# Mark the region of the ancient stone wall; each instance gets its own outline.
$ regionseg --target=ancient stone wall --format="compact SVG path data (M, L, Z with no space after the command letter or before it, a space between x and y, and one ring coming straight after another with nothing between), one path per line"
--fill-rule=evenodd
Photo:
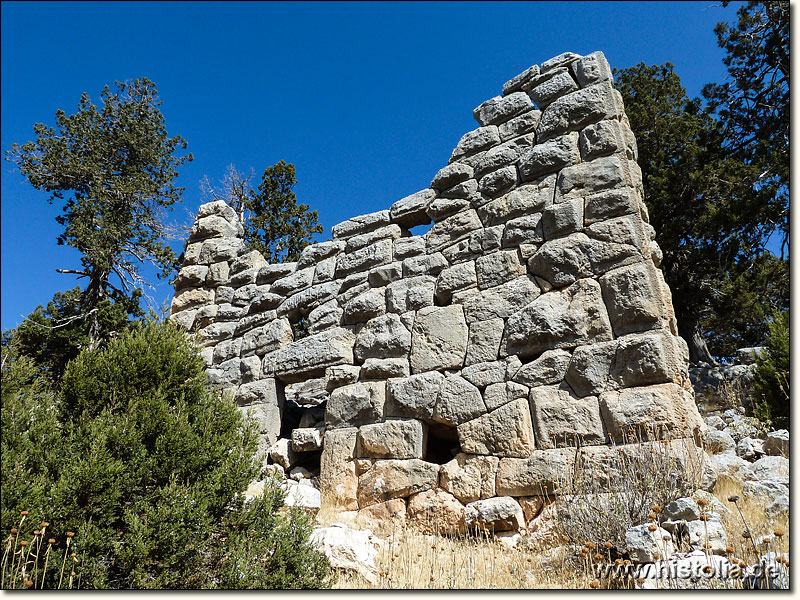
M678 335L670 295L659 267L661 254L648 221L634 139L605 57L598 51L584 57L569 52L532 67L503 85L502 93L472 111L480 126L461 137L447 165L434 176L430 187L393 203L390 208L350 219L333 227L331 240L306 247L297 263L267 264L262 255L244 250L236 213L221 201L202 205L189 239L172 306L172 318L184 328L198 331L211 382L234 390L236 401L258 419L264 448L287 467L314 456L324 497L352 510L379 505L393 514L414 515L435 505L445 512L473 514L483 501L500 496L495 508L514 522L531 498L556 491L561 467L600 464L610 445L629 441L693 437L700 422L689 384L687 347ZM307 316L308 336L294 339L292 324ZM409 228L434 222L425 235L411 235Z

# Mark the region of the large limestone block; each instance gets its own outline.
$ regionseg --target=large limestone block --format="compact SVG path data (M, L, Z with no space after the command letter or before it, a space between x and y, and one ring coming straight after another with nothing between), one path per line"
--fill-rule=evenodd
M386 293L387 308L389 312L401 314L433 305L436 279L431 276L424 275L415 277L401 279L388 284Z
M197 286L203 284L209 271L209 267L204 265L188 265L182 267L178 275L172 284L176 290L186 287L193 286Z
M358 511L355 518L355 524L360 528L381 536L388 537L405 530L407 522L406 500L402 498L396 498L385 502L368 506Z
M529 387L510 381L502 383L495 383L486 387L483 395L487 410L491 411L515 400L528 398Z
M541 117L541 111L537 110L530 110L498 126L498 130L501 140L505 141L515 137L534 132L539 124Z
M476 501L467 505L464 512L467 530L483 529L493 531L515 531L525 527L525 520L521 506L513 497L497 497L488 499Z
M618 155L595 159L591 161L567 167L560 172L556 194L556 200L569 198L584 197L607 190L615 188L636 187L641 184L640 171L637 164Z
M186 288L176 293L172 300L171 307L172 314L191 308L198 308L204 305L209 304L214 302L215 295L213 290L208 290L201 288Z
M604 274L599 280L615 335L619 335L656 328L664 325L668 318L667 292L663 277L650 260L617 269Z
M322 372L326 367L341 364L353 364L353 345L355 340L352 332L341 328L327 330L301 339L278 350L270 356L273 363L275 373L282 379L288 382L298 381Z
M321 450L322 446L324 432L324 428L318 427L311 427L307 428L297 428L292 430L291 441L291 447L294 452L304 452Z
M512 189L518 183L518 174L515 166L506 166L483 176L478 183L478 190L491 198L495 198Z
M402 236L402 230L400 226L396 224L391 224L366 233L356 235L347 239L346 244L346 252L350 253L381 240L387 239L394 240Z
M432 420L440 387L444 380L444 376L439 371L432 371L407 377L387 380L387 398L385 413L387 417L407 417Z
M362 362L369 358L379 358L404 357L408 355L409 350L412 346L412 335L402 323L399 315L391 313L371 319L359 332L356 338L354 351L356 360ZM412 355L412 367L413 365L413 353Z
M342 322L346 324L365 322L386 312L385 289L380 288L378 289L371 289L357 296L345 304L342 317Z
M316 265L320 262L335 256L342 252L346 246L343 240L330 240L325 242L315 243L310 245L303 249L297 262L297 268L302 269L307 267Z
M566 381L579 397L599 394L609 387L611 373L618 347L618 341L603 342L579 347L574 350L566 376Z
M600 395L600 407L604 422L612 439L618 443L632 434L642 439L671 438L679 438L692 437L703 424L696 407L692 393L675 384L663 384L605 392Z
M408 228L416 226L430 223L430 218L427 214L426 209L436 195L434 189L424 189L395 202L390 209L390 217L392 222Z
M412 372L416 373L440 369L458 368L462 366L466 351L468 329L465 320L463 308L457 304L444 307L429 307L419 310L415 318L412 332L410 361Z
M580 345L612 340L611 324L600 292L600 285L592 279L581 279L564 290L550 292L539 297L507 320L505 335L505 342L501 348L507 355L516 354L523 356L555 348L570 348Z
M367 232L384 226L390 223L390 210L383 210L363 215L357 216L333 226L331 234L334 239L340 239Z
M361 375L362 379L384 379L398 377L407 377L410 373L409 361L405 358L390 358L386 359L368 358L363 364L361 368Z
M452 154L449 163L451 163L464 156L483 150L500 143L500 139L497 126L493 125L481 127L466 133L462 136Z
M328 400L329 396L327 388L327 379L323 377L318 378L309 379L302 382L286 385L284 389L284 393L286 400L291 402L300 407L315 407L320 405Z
M520 496L537 495L544 496L557 492L561 483L572 471L571 461L574 457L574 451L563 449L551 450L535 450L525 458L504 458L499 461L496 484L496 491L497 495Z
M476 293L465 299L461 299L458 294L454 294L453 302L461 302L464 306L464 312L467 323L471 324L477 321L487 321L493 319L506 319L517 313L524 307L538 298L541 292L533 277L524 275L513 280L492 288Z
M632 387L650 384L671 383L681 384L687 380L689 359L688 346L683 339L663 330L645 334L632 334L618 339L613 369L610 375L620 387Z
M484 102L473 110L473 117L483 126L490 125L497 125L534 108L531 98L525 93L521 91L504 96L496 96Z
M402 264L403 276L407 278L424 275L429 275L433 276L437 275L444 269L450 265L441 252L427 255L405 258Z
M641 202L637 191L632 186L604 191L585 197L584 219L587 226L611 218L627 215L639 215Z
M382 423L376 423L364 425L359 429L359 456L371 458L422 459L425 449L427 434L427 426L421 421L412 419L408 420L393 419Z
M358 486L358 503L360 508L397 498L405 497L436 487L438 482L439 465L416 459L406 460L379 460L365 473L359 477Z
M440 476L440 485L442 489L448 492L465 504L481 499L489 498L495 496L495 483L498 464L500 459L493 456L478 456L459 453L455 458L441 467Z
M257 279L257 283L260 285L268 284L288 276L295 272L299 263L295 262L288 263L284 263L268 264L260 269Z
M433 420L450 426L456 426L486 413L486 409L480 390L460 376L449 376L441 384L433 415Z
M353 273L368 270L374 267L390 263L392 260L392 239L383 239L372 244L349 253L338 256L336 260L336 278L342 278Z
M518 75L506 82L503 86L503 94L508 95L518 91L529 91L531 83L539 74L539 65L533 65Z
M549 385L558 385L563 381L570 363L571 355L566 351L558 349L546 351L533 361L523 365L514 375L512 381L530 387Z
M227 203L221 200L203 203L199 208L197 218L200 219L213 215L219 216L230 222L234 222L238 221L238 217L234 209L230 207Z
M591 160L599 156L620 152L624 152L626 157L630 159L636 159L637 150L634 136L629 127L622 122L615 120L605 120L586 127L580 134L579 144L581 155L584 161Z
M487 151L476 164L474 170L474 176L476 180L482 179L486 174L511 165L517 161L520 157L531 149L535 143L535 135L530 133L507 141Z
M434 224L425 235L428 253L434 253L443 249L466 237L475 230L481 229L483 225L477 213L472 209L457 213Z
M469 327L469 334L465 360L464 365L469 365L496 360L502 339L504 327L504 320L499 318L485 321L473 322Z
M444 491L431 489L411 495L408 500L407 517L408 523L424 534L433 535L458 535L466 532L466 527L464 519L464 506L452 495Z
M544 109L557 98L564 95L577 90L578 86L566 67L559 67L539 76L535 85L530 91L530 95L533 100L540 109Z
M242 234L242 225L237 221L232 222L220 216L212 215L196 220L190 231L189 239L192 241L203 240L209 238L233 238Z
M457 427L458 435L461 447L466 453L509 457L517 457L528 456L534 449L534 437L528 404L525 400L521 399L509 403L489 413L470 421L465 422Z
M288 345L293 342L293 333L290 323L285 319L277 319L267 324L249 331L245 333L242 339L242 346L241 350L242 356L250 356L256 354L261 356L279 349Z
M441 271L437 280L435 292L436 296L446 301L450 300L453 292L462 289L473 287L477 286L477 279L475 263L471 261L454 265Z
M281 295L287 297L292 295L312 285L313 281L314 267L306 267L273 282L269 290L271 293Z
M261 380L243 384L238 387L235 397L236 403L246 411L250 411L258 427L259 433L265 436L267 445L272 445L278 438L281 426L281 412L283 404L283 397L281 391L274 378L267 378Z
M541 121L537 131L541 139L548 139L563 132L582 129L586 125L600 120L612 118L619 118L625 113L621 97L610 82L606 81L592 85L557 98L544 109Z
M579 135L577 131L567 134L534 146L527 154L520 159L519 167L522 180L529 181L546 174L556 172L563 168L580 162L580 154L578 145Z
M496 286L515 279L525 273L525 267L520 264L518 253L516 250L504 250L479 257L475 262L478 288L482 290Z
M552 204L557 181L557 175L553 174L541 178L528 184L521 185L508 193L479 207L478 214L481 220L487 227L504 223L510 219L540 211Z
M594 396L580 398L573 395L567 390L549 386L533 388L530 392L530 406L533 419L537 448L544 449L565 446L604 444L606 440L603 424L600 413L598 398Z
M577 60L571 65L572 69L579 84L583 87L603 81L613 81L613 76L611 68L602 51L596 51Z
M327 404L325 417L326 425L331 428L335 428L374 423L383 419L386 383L381 381L379 382L360 382L337 388L331 394Z
M320 460L320 489L323 503L328 506L340 507L346 510L358 509L357 494L358 481L353 460L356 451L358 428L342 428L344 429L328 430L324 433L323 448Z
M470 179L473 177L473 169L467 165L459 163L452 163L441 169L434 177L431 183L431 188L441 191L445 190Z
M244 249L244 242L239 238L212 238L205 240L202 244L197 262L206 265L222 261L231 261L237 258L240 251Z
M542 217L541 213L535 213L533 214L524 216L509 220L506 225L503 235L502 245L505 247L515 247L525 244L538 244L544 241L544 237L542 225Z

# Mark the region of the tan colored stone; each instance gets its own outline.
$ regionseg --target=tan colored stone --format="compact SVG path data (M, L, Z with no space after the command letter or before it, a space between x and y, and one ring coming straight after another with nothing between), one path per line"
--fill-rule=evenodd
M444 491L431 489L409 496L408 505L408 522L424 534L435 535L446 535L463 534L466 530L464 515L464 505L452 495Z

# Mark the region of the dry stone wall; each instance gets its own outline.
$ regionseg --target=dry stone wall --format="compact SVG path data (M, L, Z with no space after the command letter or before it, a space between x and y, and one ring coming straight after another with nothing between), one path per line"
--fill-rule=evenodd
M615 443L696 436L700 421L688 379L688 349L677 333L670 293L659 267L661 255L645 207L636 144L605 57L598 52L583 57L569 52L534 66L504 84L501 94L484 102L472 112L480 126L464 135L429 187L396 202L388 209L352 218L333 227L331 240L307 246L296 263L268 264L260 253L245 251L236 213L222 201L202 205L189 239L172 306L172 320L199 335L211 383L234 390L236 401L259 423L264 450L286 469L315 456L324 498L348 509L406 515L411 522L434 509L454 529L489 521L497 528L526 522L522 507L543 505L535 497L556 492L564 468L599 468ZM309 320L308 336L294 340L292 324L304 316ZM411 235L409 228L432 223L425 235Z

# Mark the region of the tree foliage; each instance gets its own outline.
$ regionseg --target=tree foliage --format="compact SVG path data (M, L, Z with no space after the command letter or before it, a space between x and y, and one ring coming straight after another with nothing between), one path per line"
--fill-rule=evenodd
M31 522L49 521L49 533L63 549L66 532L75 532L72 549L76 554L79 587L98 588L249 587L260 586L317 587L327 583L328 565L308 542L309 522L294 514L290 519L276 514L282 503L281 492L268 486L267 498L244 507L241 493L259 470L254 458L257 434L246 425L233 402L207 389L202 359L183 333L168 324L139 322L104 349L86 349L67 366L58 396L42 385L32 359L18 354L12 342L3 346L2 385L2 527L7 531L18 524L21 509L28 511ZM231 564L247 565L247 569L231 569ZM260 525L262 529L247 529L246 525Z
M615 73L618 87L623 96L631 126L636 136L645 189L645 199L657 241L663 252L662 267L671 290L680 333L689 344L691 360L713 362L712 355L731 356L737 346L757 344L765 334L766 315L788 303L788 270L785 264L763 248L774 226L773 191L766 187L752 185L758 176L759 166L743 160L727 148L724 125L697 99L689 99L672 65L650 66L642 64Z
M742 161L756 165L755 178L750 184L767 188L770 192L771 225L780 231L784 249L788 239L789 131L790 89L789 1L751 1L738 9L735 27L722 21L715 29L719 44L726 52L724 63L728 69L729 80L721 84L709 84L702 90L712 111L716 113L724 129L726 147Z
M253 175L243 176L231 164L218 191L206 179L203 184L207 196L225 201L237 211L244 227L244 240L249 249L260 251L269 262L292 262L298 259L302 250L311 243L312 236L323 231L322 225L317 222L317 210L310 210L308 205L298 204L293 189L296 184L295 165L281 161L265 169L257 192L249 186Z
M100 338L98 307L105 298L121 301L131 298L132 290L144 284L137 267L147 261L158 266L163 277L175 270L176 256L162 240L165 230L162 213L181 198L183 189L173 184L180 165L192 159L191 155L175 156L175 152L188 146L181 136L168 137L155 85L144 77L129 84L117 82L113 94L107 85L101 93L101 107L94 106L87 93L82 94L76 114L68 115L62 110L55 112L56 127L34 124L35 140L22 145L14 144L6 154L6 159L17 164L20 171L34 187L49 194L48 202L62 205L62 213L56 220L65 228L58 238L58 244L72 246L82 254L80 269L59 269L88 280L81 299L81 307L89 323L89 337L93 344Z
M761 400L755 404L755 415L777 428L789 428L790 405L789 378L790 354L789 311L785 310L774 315L769 324L769 332L764 347L764 353L757 361L754 383L756 395Z

